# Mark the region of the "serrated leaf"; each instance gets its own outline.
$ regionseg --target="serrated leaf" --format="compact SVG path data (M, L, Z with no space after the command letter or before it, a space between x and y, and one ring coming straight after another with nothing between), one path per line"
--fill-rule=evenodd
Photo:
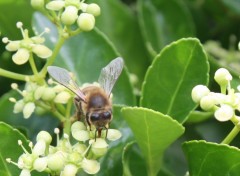
M204 176L208 175L219 176L227 176L225 175L234 176L238 176L240 172L240 151L238 148L223 144L212 143L204 141L191 141L183 144L183 149L187 158L189 167L189 174L192 176Z
M183 1L169 0L168 1L162 0L139 0L138 3L139 18L141 29L146 41L146 44L150 52L154 55L160 51L165 45L175 40L177 40L183 37L192 37L195 35L195 31L193 21L190 13Z
M123 116L129 125L132 130L138 144L146 160L147 165L148 175L156 175L160 169L162 164L161 164L164 151L169 145L175 141L178 137L182 135L184 131L184 127L176 121L170 117L161 113L148 109L140 107L136 107L130 108L131 107L126 107L122 109Z
M1 138L0 143L0 165L1 175L7 176L7 175L11 176L12 175L19 175L20 171L20 169L16 166L12 164L6 162L6 158L11 158L12 161L17 161L19 156L23 153L23 152L22 148L18 145L18 140L20 140L22 141L24 146L28 146L27 141L27 139L17 130L6 124L7 123L0 122L0 134Z
M90 32L84 32L67 40L62 47L58 56L53 64L67 69L75 74L78 83L91 83L98 80L99 75L102 68L107 65L110 61L118 56L118 54L111 42L106 38L107 37L97 29ZM135 104L135 99L132 88L126 70L123 71L119 79L113 89L114 96L113 101L118 104L122 104L131 105ZM51 31L46 38L46 41L49 46L53 47L57 39L57 32L53 24L48 21L45 17L37 13L36 13L34 17L34 26L37 31L43 31L44 27L47 27L51 29Z
M191 92L193 87L199 84L203 84L204 85L208 83L208 76L209 67L206 55L198 39L190 38L185 39L183 38L169 45L162 50L160 54L156 56L152 64L149 68L146 74L145 79L142 90L141 106L149 108L170 116L182 123L186 120L188 115L196 106L191 97Z

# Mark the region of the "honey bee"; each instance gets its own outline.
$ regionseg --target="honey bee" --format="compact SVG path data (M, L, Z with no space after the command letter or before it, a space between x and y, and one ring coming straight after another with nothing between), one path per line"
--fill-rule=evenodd
M101 133L104 128L106 131L106 138L107 134L110 122L111 122L113 117L112 112L112 104L110 95L114 86L122 71L124 64L123 60L120 56L110 62L106 67L102 68L98 81L101 87L92 85L85 88L81 90L74 80L72 79L67 70L59 67L53 66L48 66L48 72L53 79L70 90L75 94L74 102L76 107L76 111L77 117L80 120L83 115L91 131L91 125L94 125L96 129L95 134L95 141L98 132L98 137L101 137Z

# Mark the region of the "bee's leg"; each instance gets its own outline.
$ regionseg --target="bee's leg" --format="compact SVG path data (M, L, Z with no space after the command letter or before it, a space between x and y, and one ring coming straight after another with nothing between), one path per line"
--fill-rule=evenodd
M102 128L100 127L101 128L97 128L95 132L95 140L96 142L97 131L98 133L98 138L102 137L101 136Z
M91 124L89 120L90 117L88 112L86 115L86 121L88 126L89 126L91 132Z
M105 127L106 131L106 134L105 139L107 139L108 129L108 127Z

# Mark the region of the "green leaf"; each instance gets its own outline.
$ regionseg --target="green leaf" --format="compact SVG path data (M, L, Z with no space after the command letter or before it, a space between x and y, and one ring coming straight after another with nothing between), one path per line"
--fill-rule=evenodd
M96 25L114 44L121 55L124 59L129 70L129 72L136 74L138 77L138 86L140 87L141 83L142 83L145 72L150 62L149 56L144 43L138 23L136 15L132 9L125 5L121 1L105 0L94 0L93 2L97 3L101 8L101 15L96 18ZM114 25L114 30L112 29Z
M101 69L108 64L111 60L115 58L119 55L110 41L106 37L106 36L97 29L90 32L84 32L67 40L53 64L65 68L71 72L75 73L78 83L88 83L97 82ZM133 94L133 90L128 77L126 70L124 69L113 90L113 102L118 104L135 105L135 98ZM35 14L34 19L34 25L37 31L42 31L46 27L50 28L51 32L46 37L47 42L50 46L54 46L57 38L57 32L53 24L49 22L46 18L39 14Z
M0 23L1 21L0 29L1 33L8 37L9 37L10 40L19 39L21 35L21 31L16 27L16 23L19 21L23 22L24 28L26 28L30 29L31 24L30 24L33 11L32 7L30 6L30 2L25 0L16 0L18 1L12 0L1 0L0 3Z
M190 112L187 122L188 123L199 123L208 119L211 117L213 117L213 112L207 112L197 111L193 111L191 112Z
M18 158L23 152L22 148L18 145L18 140L20 140L22 141L24 146L28 147L27 140L19 131L6 124L2 122L0 122L0 134L1 138L0 143L0 156L1 160L0 161L0 165L1 175L7 176L7 175L11 176L12 175L19 175L20 173L20 169L16 166L12 164L6 162L6 158L11 158L11 160L17 162Z
M57 126L58 126L59 121L48 114L41 115L37 115L35 112L29 119L24 119L22 113L15 114L13 113L13 109L14 103L10 102L8 98L13 97L17 99L17 100L21 98L20 97L14 90L12 90L2 96L0 100L0 110L1 114L0 116L0 120L13 126L16 128L20 129L27 132L27 134L31 140L35 141L36 136L39 131L44 130L48 131L53 134L53 129Z
M191 141L183 144L183 149L187 158L189 167L189 174L192 176L204 176L208 175L219 176L224 176L229 175L234 176L238 176L240 171L240 151L238 148L223 144L209 143L211 142L201 141Z
M186 6L182 1L171 0L165 1L167 0L138 0L139 21L141 26L142 32L144 36L146 41L146 45L151 53L155 55L167 44L175 40L179 39L183 37L191 37L195 35L195 31L193 21L190 13Z
M239 16L240 12L240 1L238 0L230 0L232 1L225 0L221 0L223 4L227 6L231 11L237 13Z
M162 160L163 154L167 147L175 141L178 137L182 135L184 131L184 127L176 121L167 115L164 115L158 112L148 109L139 107L129 108L131 107L126 107L122 109L123 116L129 125L133 132L137 142L145 158L147 165L148 175L156 175L160 169L162 165Z
M196 106L191 97L191 92L193 87L199 84L203 84L204 85L208 83L208 73L209 67L206 55L198 39L191 38L182 39L172 43L163 49L160 54L156 56L152 64L149 68L145 77L145 82L143 85L141 101L141 106L149 108L170 116L182 123L186 120L188 115Z

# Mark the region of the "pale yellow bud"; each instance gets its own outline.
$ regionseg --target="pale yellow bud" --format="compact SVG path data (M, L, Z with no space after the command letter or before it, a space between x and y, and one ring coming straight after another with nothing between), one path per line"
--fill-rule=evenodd
M25 119L29 118L34 111L35 109L35 104L33 102L29 102L24 106L23 111L23 115Z
M215 73L214 78L217 83L221 86L226 86L231 79L232 81L232 76L227 69L223 68L218 69Z
M63 168L65 169L61 172L61 176L75 176L78 170L78 167L76 165L72 164L68 164Z
M77 22L80 29L84 31L89 31L93 29L95 25L95 19L93 15L91 14L85 13L81 13L78 18Z
M6 46L6 50L11 51L17 51L19 49L20 45L20 41L10 41Z
M31 0L31 6L36 9L42 9L43 8L45 3L44 0Z
M106 153L108 149L108 145L105 140L101 138L97 138L95 142L92 143L92 145L91 149L94 154L94 155L98 156L102 156Z
M24 48L20 48L12 57L13 62L18 65L21 65L27 62L29 58L30 54L28 50Z
M35 100L39 100L42 96L45 90L45 87L43 86L38 87L35 91L34 94L34 96Z
M36 44L41 44L45 42L45 38L39 36L35 36L30 39Z
M64 91L62 92L61 92L58 94L57 95L54 99L54 102L57 103L65 104L68 103L68 102L71 97L70 93L65 91Z
M214 108L215 104L215 98L213 96L209 95L210 96L205 96L201 99L200 104L200 106L203 110L208 111L212 110Z
M44 171L47 167L47 158L45 157L41 157L43 158L37 158L34 162L33 167L36 171L40 172Z
M231 119L234 115L234 111L232 107L228 105L224 105L226 104L222 105L221 106L218 110L216 110L214 114L215 118L219 121L227 121Z
M34 147L32 151L32 153L38 156L44 155L45 154L46 146L46 142L42 140L41 140L37 142Z
M51 135L46 131L40 131L37 136L36 139L37 141L41 141L42 140L46 142L46 144L50 145L49 144L51 143L52 139Z
M78 16L78 9L74 6L67 6L61 16L61 22L62 20L63 24L68 25L72 25L77 20Z
M44 45L37 44L33 46L32 50L38 57L43 58L47 58L51 56L52 55L52 51Z
M19 176L31 176L30 170L26 169L23 169L20 174Z
M16 113L22 112L25 104L23 100L20 100L15 103L13 112Z
M58 153L55 153L51 155L48 156L48 161L47 159L48 167L49 169L53 171L61 171L63 168L65 163L64 154L60 152L56 152Z
M84 158L82 162L82 167L85 172L89 174L96 174L100 169L100 164L95 160L89 160L85 158Z
M95 16L99 16L101 12L101 10L99 6L97 4L93 3L91 5L90 3L87 7L86 12L91 14Z
M210 91L206 86L202 85L198 85L193 88L191 93L193 101L196 103L199 103L202 98L210 93Z
M58 11L62 9L64 7L65 3L64 1L60 0L56 1L50 1L50 2L46 4L46 8L50 10Z
M120 139L122 135L120 131L115 129L108 129L107 139L111 141L114 141L119 139L119 137Z
M50 101L53 100L56 95L55 91L51 88L49 87L44 89L46 90L44 91L41 98L46 101Z

